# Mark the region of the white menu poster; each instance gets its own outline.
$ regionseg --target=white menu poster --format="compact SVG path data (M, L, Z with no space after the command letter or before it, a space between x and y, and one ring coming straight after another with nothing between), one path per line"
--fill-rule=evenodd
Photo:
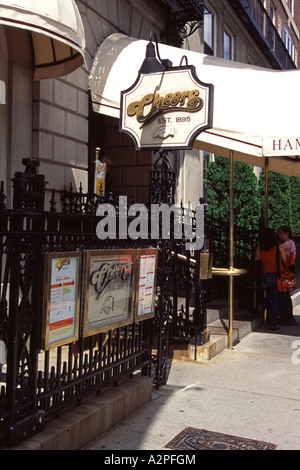
M52 258L51 263L50 297L49 308L49 333L48 340L49 344L59 342L68 338L72 338L75 334L76 326L77 298L78 288L78 281L79 257L64 257L60 258Z
M139 275L138 301L138 305L137 314L139 316L148 315L146 314L154 313L153 310L154 307L153 302L155 294L155 288L156 266L156 254L146 254L140 256Z

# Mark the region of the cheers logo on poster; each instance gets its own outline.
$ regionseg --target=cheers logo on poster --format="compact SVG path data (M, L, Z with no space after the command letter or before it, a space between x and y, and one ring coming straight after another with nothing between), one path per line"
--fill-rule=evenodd
M114 328L128 324L132 322L133 314L134 282L134 274L135 254L134 250L93 250L87 251L86 268L85 312L84 325L84 335L91 335Z

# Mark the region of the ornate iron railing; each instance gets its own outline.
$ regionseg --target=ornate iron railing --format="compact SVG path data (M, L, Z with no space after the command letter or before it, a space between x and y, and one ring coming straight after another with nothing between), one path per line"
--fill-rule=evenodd
M118 213L118 202L111 194L106 197L84 193L81 187L77 193L71 188L61 194L61 208L57 210L58 202L56 193L52 191L49 211L44 210L46 180L44 176L37 174L38 160L24 159L25 171L16 173L13 182L13 209L6 209L3 183L0 192L0 274L1 278L0 315L0 340L7 350L7 360L0 355L0 440L11 446L44 428L45 420L71 404L80 402L83 397L93 392L99 393L104 385L110 382L117 383L120 378L138 371L142 374L152 375L155 386L159 387L167 382L167 369L169 330L170 323L180 332L184 326L176 320L179 309L174 294L180 275L174 270L176 263L173 253L179 250L171 234L170 239L164 239L160 228L158 240L132 239L99 240L95 231L99 218L95 213L99 204L108 202L113 205ZM159 248L155 317L87 337L80 334L77 342L44 351L41 344L42 328L45 254L50 253L99 249L143 248L151 245ZM169 165L166 154L159 157L151 176L150 184L152 202L172 204L174 198L174 173ZM194 334L195 324L198 332L204 321L205 310L203 303L201 311L195 307L195 313L191 316L183 314L185 335ZM202 293L200 280L189 273L188 282L198 293Z
M150 374L152 334L149 320L119 328L87 338L80 337L78 342L46 351L41 351L43 286L45 257L45 252L62 252L112 247L96 238L96 230L97 219L94 214L83 211L82 207L75 210L72 202L68 210L64 199L64 212L55 212L53 202L49 213L38 208L40 198L35 198L34 193L36 189L26 192L24 174L18 174L14 180L15 200L15 209L11 210L1 209L0 219L1 233L1 306L0 327L1 339L7 347L7 363L0 366L1 391L0 396L0 431L2 440L11 444L18 442L37 430L42 428L46 417L58 412L64 407L79 401L86 395L94 391L99 392L104 384L111 382L117 383L119 378L141 369L143 374ZM21 202L21 195L24 189L27 197ZM70 195L63 194L70 204L71 199ZM123 247L114 242L114 248ZM83 199L82 193L77 196ZM74 195L71 191L73 201Z
M204 0L160 0L166 6L168 13L168 24L166 30L166 35L167 43L176 46L180 46L185 38L187 38L203 25L204 11Z

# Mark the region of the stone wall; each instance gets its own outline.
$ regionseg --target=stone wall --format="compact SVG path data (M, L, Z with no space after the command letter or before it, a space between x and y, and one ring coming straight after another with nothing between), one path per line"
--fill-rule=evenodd
M9 67L8 100L8 125L7 168L3 164L1 170L7 182L6 190L9 197L9 182L15 171L22 170L21 160L24 156L38 158L41 163L39 171L47 176L48 190L54 188L60 190L67 188L71 182L74 189L78 189L81 182L85 191L93 187L93 169L96 147L101 147L101 155L109 158L114 164L109 167L113 181L113 188L116 196L122 189L128 197L133 196L135 200L148 199L149 171L157 157L150 152L136 151L132 140L127 135L119 133L118 120L98 115L91 110L89 95L89 75L96 52L99 46L106 37L116 32L143 39L149 40L151 30L155 31L161 43L166 29L167 20L158 0L76 0L84 24L86 41L85 56L85 63L80 69L65 77L54 80L45 80L32 83L32 72L29 58L25 63L26 49L15 46L19 35L26 34L16 29L13 36L14 48L7 36L10 63ZM206 4L216 13L216 55L222 57L224 27L233 32L234 38L234 60L268 67L267 60L242 25L228 1L224 0L207 0ZM177 200L197 202L203 191L202 169L203 164L201 151L178 152L173 161L177 176ZM183 48L203 52L203 29L199 28L191 38L184 40Z
M89 181L91 186L95 147L101 147L101 155L109 156L115 165L111 168L116 193L123 187L128 195L132 194L139 199L147 196L148 190L149 170L151 166L151 154L147 152L137 152L130 138L119 133L117 120L99 118L99 127L94 129L89 123L91 111L89 105L89 74L97 49L105 37L115 32L119 32L138 38L149 39L151 29L160 37L159 28L163 27L162 14L154 1L120 0L77 0L77 4L82 16L86 37L85 64L82 68L63 78L54 80L46 80L34 83L33 134L33 156L41 161L40 171L46 175L49 189L54 188L61 190L72 184L75 190L81 182L85 192L88 188ZM97 117L93 116L91 120L97 121ZM137 185L138 180L141 184Z

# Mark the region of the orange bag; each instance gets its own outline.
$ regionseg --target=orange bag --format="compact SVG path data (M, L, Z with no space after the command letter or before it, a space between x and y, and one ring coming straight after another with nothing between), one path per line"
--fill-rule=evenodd
M288 268L287 269L283 260L281 260L285 271L281 272L279 270L279 250L277 247L277 285L279 292L290 292L295 288L296 284L296 278L294 273Z
M280 272L277 276L277 285L279 292L290 292L295 288L296 284L296 279L294 273L289 270L290 269L285 269L285 271L284 272Z

